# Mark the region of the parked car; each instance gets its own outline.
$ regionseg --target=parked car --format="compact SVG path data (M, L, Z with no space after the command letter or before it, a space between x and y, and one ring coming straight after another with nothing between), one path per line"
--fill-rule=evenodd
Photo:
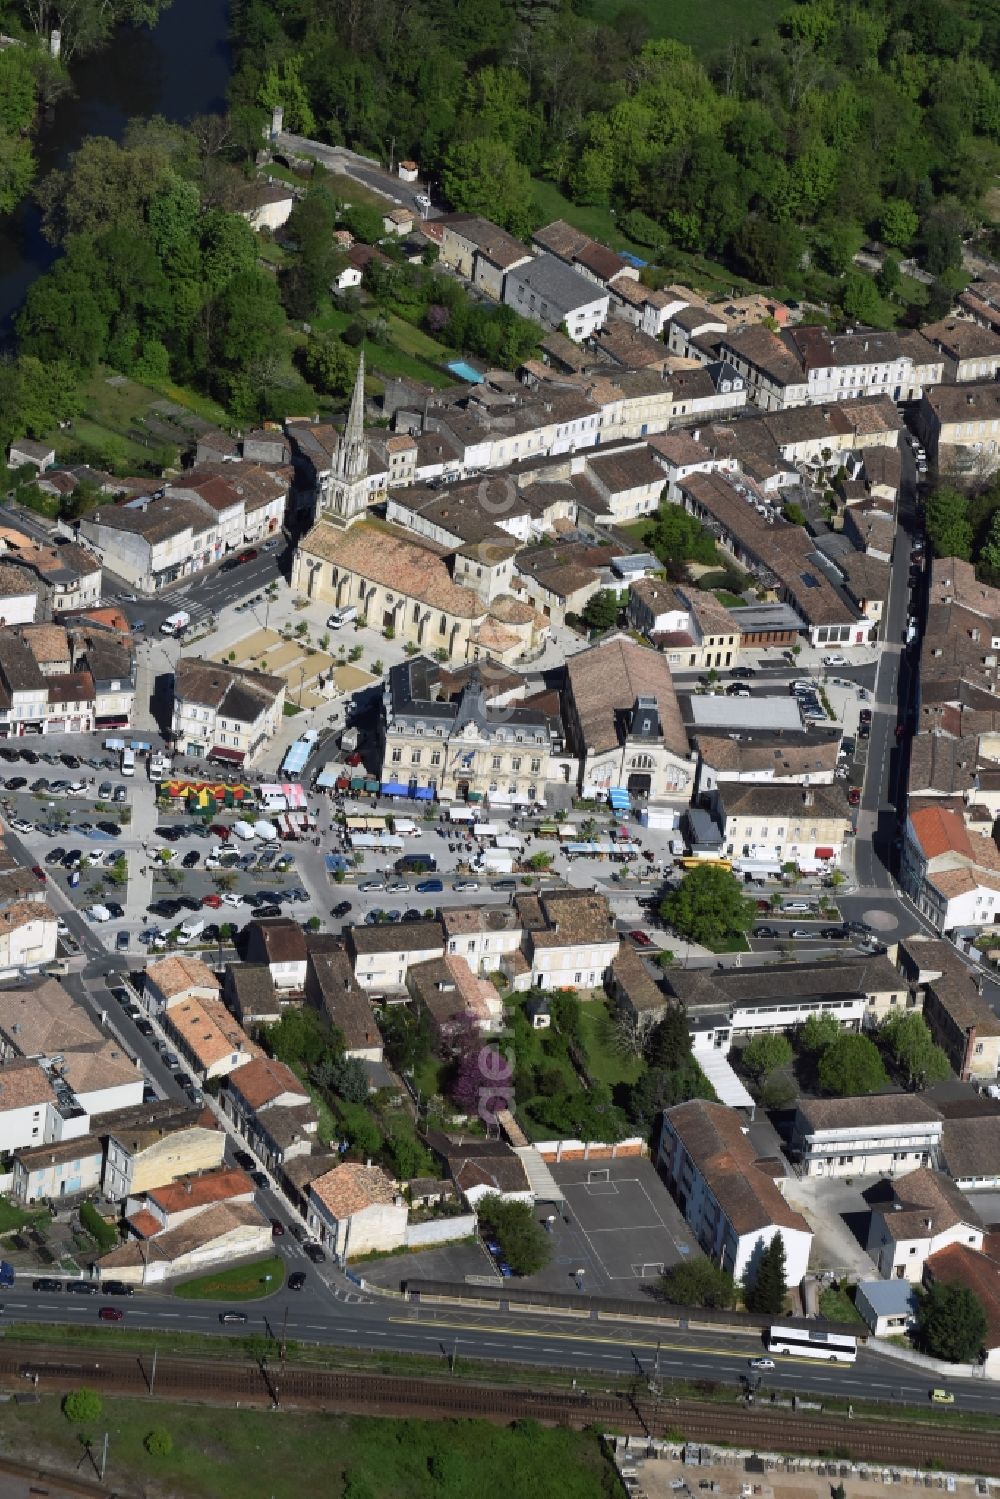
M63 1289L63 1284L62 1280L52 1277L40 1277L32 1281L32 1289L37 1292L57 1293L61 1293Z
M385 882L379 879L370 879L361 883L358 888L360 893L379 893L385 891Z
M183 856L182 867L186 869L193 869L200 863L200 855L196 850L192 850Z
M856 807L860 804L861 798L861 788L856 786L849 789L848 796L849 806Z
M416 892L425 894L430 893L440 893L445 888L441 879L432 878L418 882L415 888ZM492 888L499 888L495 886Z
M628 933L630 939L636 946L645 948L652 945L652 940L645 931L637 929Z
M214 893L210 893L202 897L202 906L214 909L219 909L222 903L222 897Z
M238 1149L234 1153L234 1158L237 1165L241 1168L248 1171L254 1169L255 1165L255 1159L251 1154L243 1150Z
M267 1189L270 1185L267 1175L261 1170L257 1169L250 1172L250 1178L257 1187L261 1189Z
M66 1289L67 1293L87 1295L96 1295L98 1291L97 1285L88 1281L76 1280L66 1282Z
M821 929L820 936L826 940L841 940L845 938L847 934L845 927L829 926Z
M779 938L779 933L777 929L769 926L761 926L753 928L753 938L760 940L772 940Z

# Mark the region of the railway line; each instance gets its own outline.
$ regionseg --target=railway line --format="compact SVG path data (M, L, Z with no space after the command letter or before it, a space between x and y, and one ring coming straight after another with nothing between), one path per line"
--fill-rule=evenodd
M942 1422L926 1423L898 1418L873 1421L817 1413L675 1398L667 1392L657 1399L640 1383L630 1392L593 1393L491 1386L464 1381L325 1370L267 1360L201 1361L171 1356L149 1358L131 1353L100 1350L100 1356L70 1348L19 1349L0 1347L0 1387L18 1394L29 1380L37 1393L62 1393L86 1384L107 1394L384 1416L461 1417L507 1422L522 1419L579 1427L591 1425L613 1432L659 1436L680 1429L688 1439L779 1452L850 1457L880 1465L928 1466L1000 1477L1000 1441L994 1430L951 1430Z

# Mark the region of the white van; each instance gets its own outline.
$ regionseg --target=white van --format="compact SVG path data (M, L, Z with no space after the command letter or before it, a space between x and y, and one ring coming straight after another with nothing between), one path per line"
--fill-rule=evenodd
M135 775L135 754L133 750L129 748L125 748L122 752L121 763L121 774L125 777L130 777Z
M345 606L332 612L327 621L328 628L339 629L356 620L358 616L358 612L356 606Z
M182 924L177 933L177 941L179 945L188 945L200 937L204 931L206 923L199 918Z

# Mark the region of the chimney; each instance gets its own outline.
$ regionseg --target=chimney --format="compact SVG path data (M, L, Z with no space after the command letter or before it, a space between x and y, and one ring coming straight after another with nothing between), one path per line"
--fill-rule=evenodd
M804 788L802 795L803 806L810 807L814 804L815 798L815 793L810 785Z

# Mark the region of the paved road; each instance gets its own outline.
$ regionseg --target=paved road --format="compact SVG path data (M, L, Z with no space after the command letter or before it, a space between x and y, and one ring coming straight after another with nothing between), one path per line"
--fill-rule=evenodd
M416 1306L401 1300L347 1300L358 1293L338 1286L333 1294L292 1240L279 1241L290 1268L305 1268L306 1284L301 1292L282 1291L263 1302L235 1307L225 1303L189 1302L147 1290L127 1300L33 1292L27 1279L6 1293L4 1319L87 1327L96 1324L98 1307L114 1303L125 1310L124 1327L150 1329L152 1350L156 1333L188 1332L219 1335L238 1343L256 1335L287 1336L302 1343L439 1356L445 1367L456 1354L459 1374L463 1357L562 1368L575 1373L660 1374L666 1378L706 1378L738 1388L752 1358L762 1353L761 1341L754 1335L714 1334L625 1323L576 1321L568 1328L565 1318ZM814 1360L776 1359L776 1369L763 1375L763 1390L806 1391L849 1399L924 1404L937 1377L862 1352L854 1368L835 1368ZM1000 1389L981 1380L948 1380L960 1408L1000 1414ZM245 1311L247 1324L221 1324L223 1310ZM111 1347L116 1328L106 1328Z

